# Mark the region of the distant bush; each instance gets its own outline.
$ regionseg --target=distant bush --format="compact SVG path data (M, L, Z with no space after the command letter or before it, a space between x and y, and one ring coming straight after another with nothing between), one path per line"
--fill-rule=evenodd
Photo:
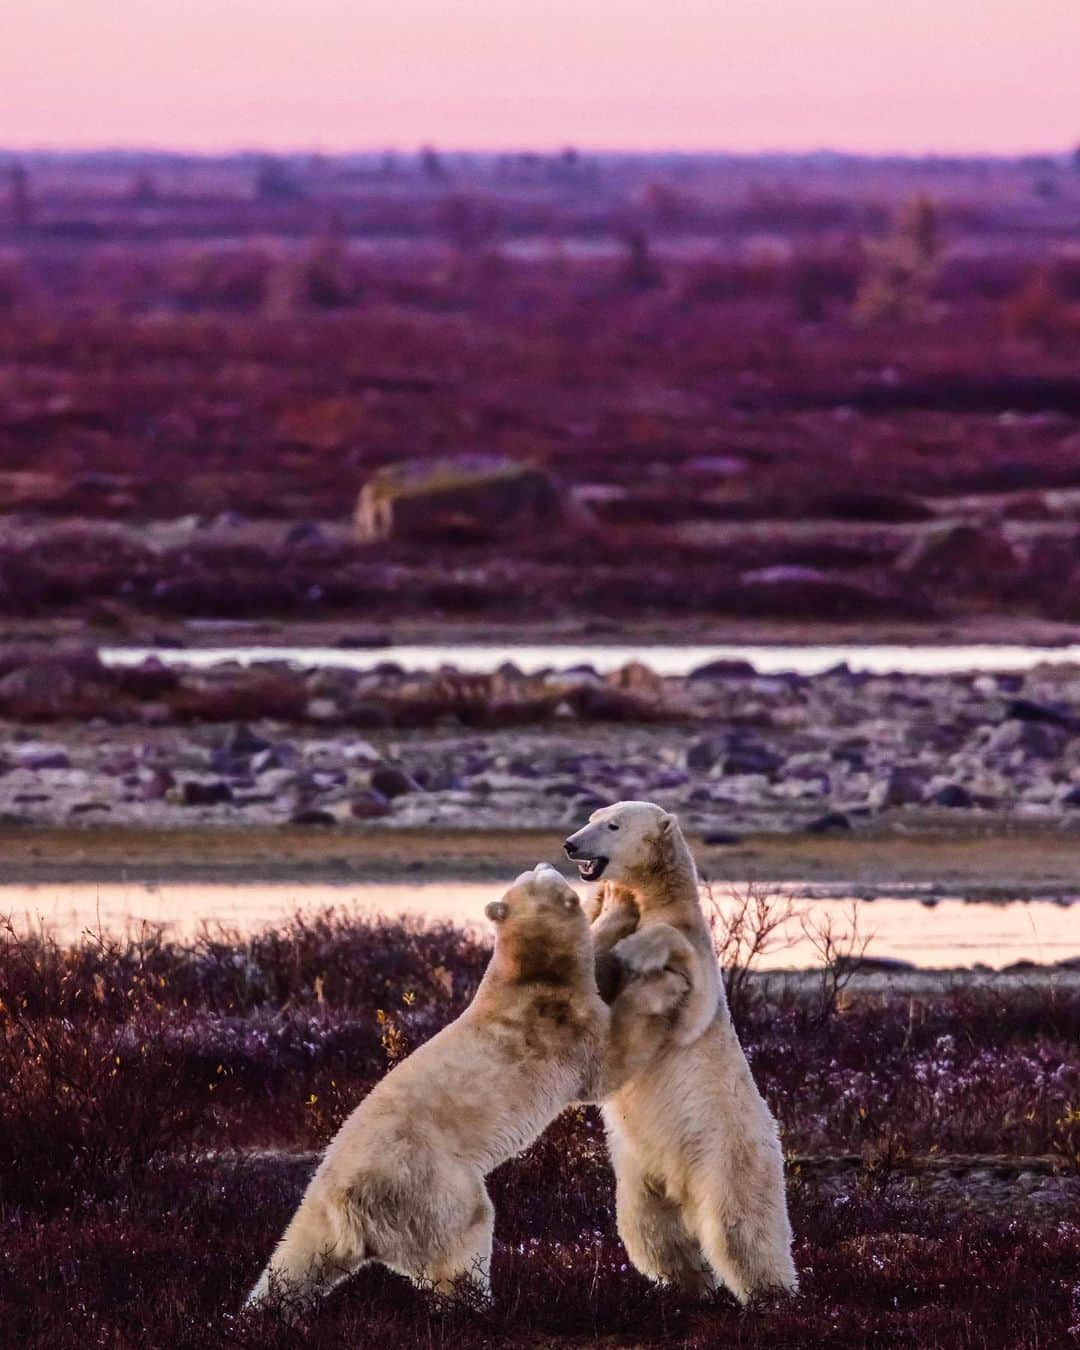
M1047 268L1039 271L1004 306L1003 316L1007 331L1019 338L1052 346L1080 338L1080 307L1073 292L1080 290L1072 270Z
M174 302L188 310L221 310L249 313L262 311L268 299L275 262L266 251L252 247L237 248L199 252L186 257L174 268L167 284Z
M905 207L890 234L883 239L866 245L866 265L854 302L855 318L865 322L916 317L924 312L940 254L940 231L937 207L927 195L920 195Z
M353 307L361 298L363 287L355 266L343 245L338 240L328 239L313 243L295 264L292 270L292 302L295 307L317 310L339 310Z

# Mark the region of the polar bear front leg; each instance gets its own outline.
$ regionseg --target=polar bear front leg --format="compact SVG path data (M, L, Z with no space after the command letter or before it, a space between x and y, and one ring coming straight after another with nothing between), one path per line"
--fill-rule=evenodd
M675 960L666 965L642 962L641 970L620 967L620 986L611 1006L604 1039L578 1100L602 1102L647 1069L659 1051L671 1042L672 1030L682 1006L692 993L690 979L681 967L682 962Z
M639 998L668 999L667 1007L656 1006L655 1011L677 1011L672 1034L677 1045L687 1045L698 1038L714 1018L720 993L714 963L707 963L683 934L668 923L652 923L613 946L612 952L624 974L625 985L636 984L640 991ZM649 985L653 987L652 995L648 995Z
M600 994L606 1003L613 1003L623 983L624 972L613 950L616 944L636 930L640 917L640 912L631 892L626 888L605 881L599 885L586 904L585 911L590 923L595 956L595 973Z

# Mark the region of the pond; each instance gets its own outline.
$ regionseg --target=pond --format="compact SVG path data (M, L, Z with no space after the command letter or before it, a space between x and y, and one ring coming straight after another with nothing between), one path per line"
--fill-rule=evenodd
M805 676L819 674L845 662L851 670L873 674L893 673L935 675L977 671L1026 671L1044 663L1080 662L1080 644L1056 646L990 644L922 645L597 645L575 644L516 645L416 645L351 649L328 647L246 646L183 648L102 648L100 656L107 665L135 665L152 656L165 663L203 668L225 662L248 664L283 660L303 667L334 667L362 671L390 661L410 670L433 670L449 664L466 673L488 672L509 661L526 673L590 664L603 673L640 660L662 676L685 676L697 667L716 660L747 661L762 675L792 672Z
M119 934L136 930L142 922L164 925L180 938L209 925L245 935L286 921L297 913L312 914L330 907L356 914L446 921L487 930L483 906L500 894L500 883L450 882L435 883L289 884L119 883L0 886L0 915L9 916L20 931L40 927L68 942L86 931ZM923 968L965 967L980 963L997 969L1023 959L1048 964L1080 955L1080 904L1071 906L1047 901L989 904L951 898L929 901L893 895L870 900L807 897L806 888L788 884L774 892L792 897L813 925L830 918L839 929L849 929L854 908L860 933L870 936L869 955L905 960ZM791 918L761 962L762 968L802 968L818 964L817 956L797 917ZM743 888L737 884L716 893L717 903L729 914Z

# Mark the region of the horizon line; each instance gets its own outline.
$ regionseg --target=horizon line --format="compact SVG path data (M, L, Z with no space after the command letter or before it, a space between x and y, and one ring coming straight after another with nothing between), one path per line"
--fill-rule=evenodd
M879 160L982 160L1069 159L1080 152L1080 137L1075 144L1053 148L1043 145L1018 149L871 148L857 149L825 145L802 149L768 146L751 149L745 148L665 146L647 147L628 145L590 146L569 141L545 145L523 143L496 147L444 144L428 139L406 145L394 142L333 148L316 145L285 145L269 143L241 143L218 147L102 142L90 144L51 143L15 144L0 141L0 155L67 156L95 155L146 156L222 159L262 156L342 158L394 155L415 156L430 150L443 157L493 158L520 155L557 156L572 152L579 156L649 158L797 159L820 158Z

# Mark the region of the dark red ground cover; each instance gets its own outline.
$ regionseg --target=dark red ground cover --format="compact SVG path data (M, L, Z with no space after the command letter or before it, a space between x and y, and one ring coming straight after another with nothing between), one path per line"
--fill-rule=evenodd
M0 614L14 619L62 614L245 617L513 620L523 592L535 618L678 619L680 615L866 623L1012 612L1075 620L1062 577L1080 567L1076 509L1047 493L1080 487L1076 421L1080 408L1080 270L1067 248L1078 208L1075 170L1014 164L664 164L643 158L616 165L528 170L524 179L473 164L433 178L426 171L287 168L298 191L265 197L254 164L170 164L138 170L173 184L150 200L119 164L105 188L92 166L75 162L29 170L31 210L21 225L0 214L0 510L42 522L202 520L292 522L349 521L362 483L388 462L482 452L535 463L589 503L597 529L550 539L528 532L496 542L460 536L343 547L307 539L123 547L73 538L0 546ZM954 513L959 494L980 498L970 512L991 523L1010 513L1055 535L1053 560L1029 558L1024 528L1022 568L974 566L966 584L924 589L890 571L910 524ZM767 565L823 568L825 579L747 585L742 574ZM684 526L760 522L757 546ZM874 527L854 541L829 537L838 522ZM816 538L798 539L791 524L824 523Z
M1058 1216L957 1209L905 1171L904 1159L940 1152L1044 1155L1068 1175L1080 1161L1080 996L1043 987L1005 996L987 991L925 1000L855 997L835 1008L811 997L743 1002L742 1033L759 1082L777 1113L791 1155L856 1154L864 1160L830 1183L812 1167L792 1166L789 1185L802 1289L798 1298L740 1311L725 1296L700 1306L649 1288L630 1268L614 1230L613 1193L599 1118L592 1110L571 1110L523 1157L499 1169L491 1181L498 1212L494 1308L447 1312L381 1270L364 1271L328 1301L305 1334L270 1316L252 1324L236 1318L238 1304L299 1197L305 1165L253 1163L248 1148L318 1148L377 1077L463 1007L481 975L487 952L459 932L327 917L242 941L223 935L179 946L148 932L140 943L86 942L72 950L8 937L0 954L0 1343L24 1346L288 1346L311 1342L454 1346L600 1343L677 1345L1050 1347L1067 1344L1080 1319L1080 1228Z

